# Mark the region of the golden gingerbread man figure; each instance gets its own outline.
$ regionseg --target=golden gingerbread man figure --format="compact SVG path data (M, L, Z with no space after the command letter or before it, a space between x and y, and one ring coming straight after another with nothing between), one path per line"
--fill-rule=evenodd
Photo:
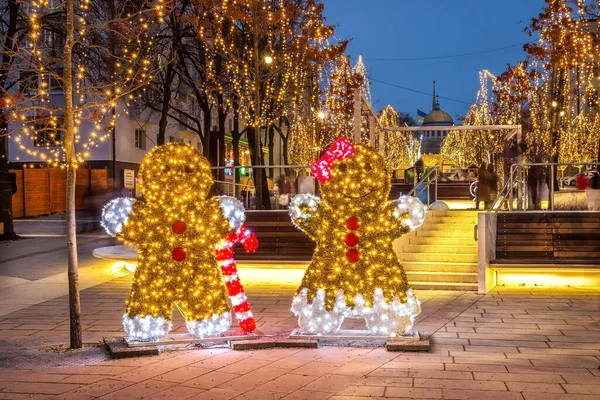
M391 336L403 335L413 327L415 317L420 313L420 304L410 288L404 271L395 254L392 243L394 239L421 225L425 216L425 209L418 199L411 197L403 197L396 201L387 201L391 186L391 177L383 156L369 147L353 144L344 138L337 140L321 159L313 164L312 173L320 182L320 199L309 194L299 195L293 198L290 207L291 220L316 243L316 249L292 305L292 310L299 318L299 325L306 333L325 334L337 331L345 318L365 318L367 326L373 333Z
M242 226L245 219L244 209L240 202L230 197L210 197L209 192L213 182L208 161L194 147L181 143L170 143L155 148L144 157L139 170L145 200L135 202L130 212L105 211L103 223L108 231L129 244L138 246L138 262L123 324L129 340L154 341L162 339L171 328L173 306L177 307L184 316L189 332L199 338L222 334L231 326L231 315L226 286L216 258L215 249L226 237ZM245 296L238 290L235 307L251 317ZM112 210L110 202L106 209ZM232 279L238 279L234 272Z

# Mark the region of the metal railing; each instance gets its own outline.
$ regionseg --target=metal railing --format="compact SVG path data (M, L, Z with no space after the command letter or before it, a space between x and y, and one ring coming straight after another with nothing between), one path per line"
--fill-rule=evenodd
M434 203L437 199L437 182L440 175L440 169L437 165L425 171L423 178L408 192L407 196L411 196L419 198L420 195L426 191L427 195L427 209L431 204L431 196L432 190L431 186L433 185Z
M509 194L510 188L510 180L507 180L498 192L490 207L487 211L487 213L491 213L493 211L497 212L503 209L508 209ZM513 188L514 191L514 185Z
M565 178L564 175L567 170L575 168L580 171L584 168L591 169L592 165L597 172L600 163L589 162L585 163L525 163L513 164L510 169L509 186L514 189L509 191L509 196L508 207L510 211L516 210L527 210L530 196L531 185L527 182L530 167L541 167L546 176L541 179L537 184L548 183L548 210L554 210L554 202L557 170L561 171L563 176L559 178L558 185L560 191L561 187L565 189L567 179L569 182L569 186L574 186L575 176ZM535 187L539 194L537 197L541 199L541 188ZM534 203L534 207L538 206Z

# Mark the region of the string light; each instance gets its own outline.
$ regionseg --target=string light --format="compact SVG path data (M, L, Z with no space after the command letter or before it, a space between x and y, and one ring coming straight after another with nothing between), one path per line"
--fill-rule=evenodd
M149 31L148 26L157 24L161 18L162 0L156 2L155 7L145 4L131 14L107 17L102 10L90 7L89 0L75 1L74 9L77 26L74 33L77 48L73 53L73 122L75 133L75 156L72 161L75 167L90 159L94 150L107 141L121 113L116 109L121 100L143 88L152 79L154 67L150 61L145 43L150 42L155 33ZM59 34L47 23L56 19L44 19L47 14L55 15L62 5L46 0L32 0L28 9L29 13L26 44L18 47L12 56L23 61L16 66L15 71L19 76L19 84L13 92L4 94L5 104L10 110L8 114L13 130L10 134L18 148L29 156L45 162L48 166L65 167L66 158L62 134L64 122L62 102L55 103L55 97L61 95L65 81L60 66L62 62L62 50L57 46ZM116 51L98 42L100 37L113 39L112 45L117 44ZM117 67L106 73L106 59L118 60ZM87 134L82 137L83 129Z
M413 165L417 161L420 147L420 141L414 136L412 132L392 131L387 131L385 134L385 144L384 151L385 157L391 168L396 169L409 165ZM379 121L383 127L400 127L400 114L390 105L379 112Z
M393 240L422 224L426 210L417 198L403 198L397 201L386 201L390 191L390 175L384 157L368 146L354 145L344 138L340 138L311 169L320 182L321 198L306 194L297 196L290 202L290 216L294 224L305 232L316 244L315 252L292 304L292 312L299 317L299 325L304 331L316 334L325 334L337 331L345 318L365 318L367 325L372 332L391 336L402 335L412 328L415 318L420 312L420 304L410 289L405 273L397 258L392 245Z
M533 19L526 31L531 35L539 35L538 41L525 46L526 60L507 70L500 78L496 91L498 96L498 115L508 120L525 121L526 158L532 161L537 156L582 162L597 160L599 141L590 137L590 131L581 129L584 125L594 130L593 122L597 120L598 108L597 81L597 55L600 43L597 21L588 19L588 15L598 4L594 1L578 0L572 1L558 0L548 2L540 16Z

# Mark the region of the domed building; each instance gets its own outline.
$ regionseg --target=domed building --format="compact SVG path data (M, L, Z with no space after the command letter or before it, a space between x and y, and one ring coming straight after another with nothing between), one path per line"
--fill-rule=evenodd
M435 80L433 83L433 88L432 111L426 115L421 126L425 128L417 133L421 144L420 153L423 154L439 154L441 149L441 145L448 133L448 131L435 130L435 127L444 126L453 126L454 122L451 116L440 108L439 99L436 95Z

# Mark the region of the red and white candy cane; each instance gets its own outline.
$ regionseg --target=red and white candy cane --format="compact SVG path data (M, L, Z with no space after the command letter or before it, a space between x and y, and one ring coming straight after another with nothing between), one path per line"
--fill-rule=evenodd
M254 252L258 247L258 241L255 235L243 225L234 233L227 236L224 241L217 246L216 253L216 258L221 268L233 309L240 326L244 332L251 332L257 327L251 311L249 303L239 278L234 256L233 245L237 243L241 243L247 252Z

